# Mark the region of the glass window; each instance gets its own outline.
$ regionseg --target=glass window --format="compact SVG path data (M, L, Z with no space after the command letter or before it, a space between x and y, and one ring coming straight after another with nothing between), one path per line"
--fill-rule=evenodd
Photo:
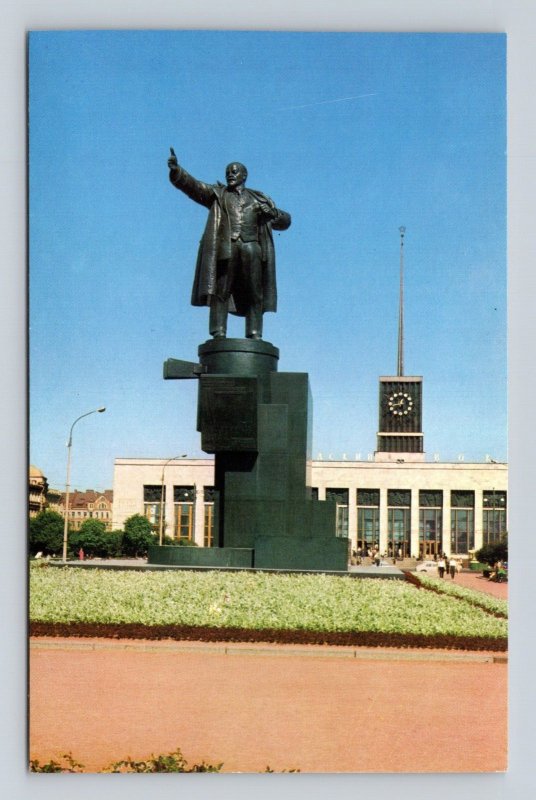
M419 490L419 558L430 558L441 554L444 550L442 539L442 516L443 494L442 490Z
M455 554L467 554L470 550L474 549L474 511L471 509L451 509L451 552Z
M442 541L442 510L439 508L420 508L419 513L419 558L424 559L439 555L443 552Z
M379 507L364 507L362 506L357 508L357 548L363 551L367 552L379 544Z
M507 499L505 491L498 491L492 490L483 492L483 544L494 544L500 541L506 535L506 505Z
M214 514L215 492L215 487L211 486L207 486L203 488L204 504L204 547L212 547L214 539Z
M175 528L174 532L175 538L186 540L191 540L193 536L193 504L189 503L175 503Z
M195 486L173 486L174 494L174 538L191 541L193 537L194 523L194 512L195 490Z
M474 549L474 492L467 490L453 490L451 493L451 552L454 554L465 554Z
M204 547L213 547L214 519L214 504L204 503Z
M357 505L357 548L365 554L374 547L379 547L379 519L380 489L357 489L356 495Z
M165 522L165 508L166 486L163 487L163 492L164 506L162 510L161 508L162 490L162 485L144 485L144 514L155 530L160 527L160 519L161 509L164 517Z
M161 503L144 503L144 514L154 528L158 528L160 524L160 515Z
M336 536L343 537L348 537L348 509L349 493L348 489L334 488L330 488L326 490L326 500L331 501L335 501L337 510L336 515Z
M393 557L405 558L410 556L411 552L410 521L410 508L392 507L388 509L388 550L387 555Z

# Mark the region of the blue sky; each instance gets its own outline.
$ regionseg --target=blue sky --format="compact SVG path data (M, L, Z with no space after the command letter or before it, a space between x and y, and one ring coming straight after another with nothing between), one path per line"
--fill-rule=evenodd
M505 40L502 35L71 31L34 33L30 39L30 458L57 487L65 481L66 443L71 422L84 412L105 404L107 412L81 420L74 433L72 484L78 488L112 487L113 459L126 456L171 457L179 453L202 456L196 429L196 383L162 381L162 362L169 357L196 360L198 345L208 338L208 310L190 307L189 300L197 247L207 212L170 187L166 165L170 145L189 172L205 181L223 180L225 164L236 159L249 166L248 186L264 191L293 216L291 229L276 235L279 310L265 317L265 338L280 348L280 371L308 371L314 400L313 452L337 458L373 453L377 428L378 377L396 372L399 244L398 226L405 225L405 373L424 376L424 438L427 457L506 460L506 229ZM243 320L231 319L229 335L243 336Z

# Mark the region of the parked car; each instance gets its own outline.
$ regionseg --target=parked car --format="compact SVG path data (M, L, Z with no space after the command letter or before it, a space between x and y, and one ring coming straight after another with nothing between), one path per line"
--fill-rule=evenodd
M438 570L437 566L437 562L432 560L428 560L417 564L416 571L419 572L429 572L437 575Z

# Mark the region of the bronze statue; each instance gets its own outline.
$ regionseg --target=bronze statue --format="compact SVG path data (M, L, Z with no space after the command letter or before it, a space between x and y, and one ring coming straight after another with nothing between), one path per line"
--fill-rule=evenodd
M196 180L179 165L174 151L170 147L171 155L168 161L170 182L192 199L210 209L208 220L199 248L191 300L192 306L210 305L209 332L215 338L226 337L228 312L246 317L246 338L261 339L264 311L276 311L277 298L274 247L271 229L286 230L291 224L290 214L276 208L272 200L261 192L246 188L247 168L235 161L226 167L226 186L221 183L209 184Z

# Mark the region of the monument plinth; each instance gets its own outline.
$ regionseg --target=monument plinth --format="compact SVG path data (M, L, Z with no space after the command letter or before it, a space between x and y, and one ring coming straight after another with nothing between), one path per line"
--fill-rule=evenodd
M193 364L187 372L199 379L197 428L201 434L202 450L215 456L215 503L213 548L152 547L149 554L149 562L204 566L248 566L253 568L346 571L348 560L348 539L335 537L336 508L334 502L313 500L310 481L312 404L307 373L277 373L279 350L270 343L251 339L214 339L199 346L200 368L194 373Z
M279 349L268 342L263 340L236 338L218 338L209 340L199 346L198 351L199 361L209 374L220 373L246 377L266 375L271 372L276 372L279 358Z
M194 178L179 163L171 147L168 165L171 184L191 199L209 209L206 227L200 242L191 297L192 305L209 307L209 333L213 338L199 346L197 363L168 358L164 365L164 379L197 379L199 383L197 423L203 451L215 455L214 531L212 548L156 546L149 549L149 563L215 567L239 566L272 569L347 570L349 539L335 537L336 503L313 499L310 478L311 446L311 397L307 373L278 373L279 349L262 339L263 314L277 308L275 254L272 230L283 231L291 226L291 217L263 193L246 187L247 167L236 161L226 167L226 185L205 183ZM246 338L226 338L228 313L244 317Z

